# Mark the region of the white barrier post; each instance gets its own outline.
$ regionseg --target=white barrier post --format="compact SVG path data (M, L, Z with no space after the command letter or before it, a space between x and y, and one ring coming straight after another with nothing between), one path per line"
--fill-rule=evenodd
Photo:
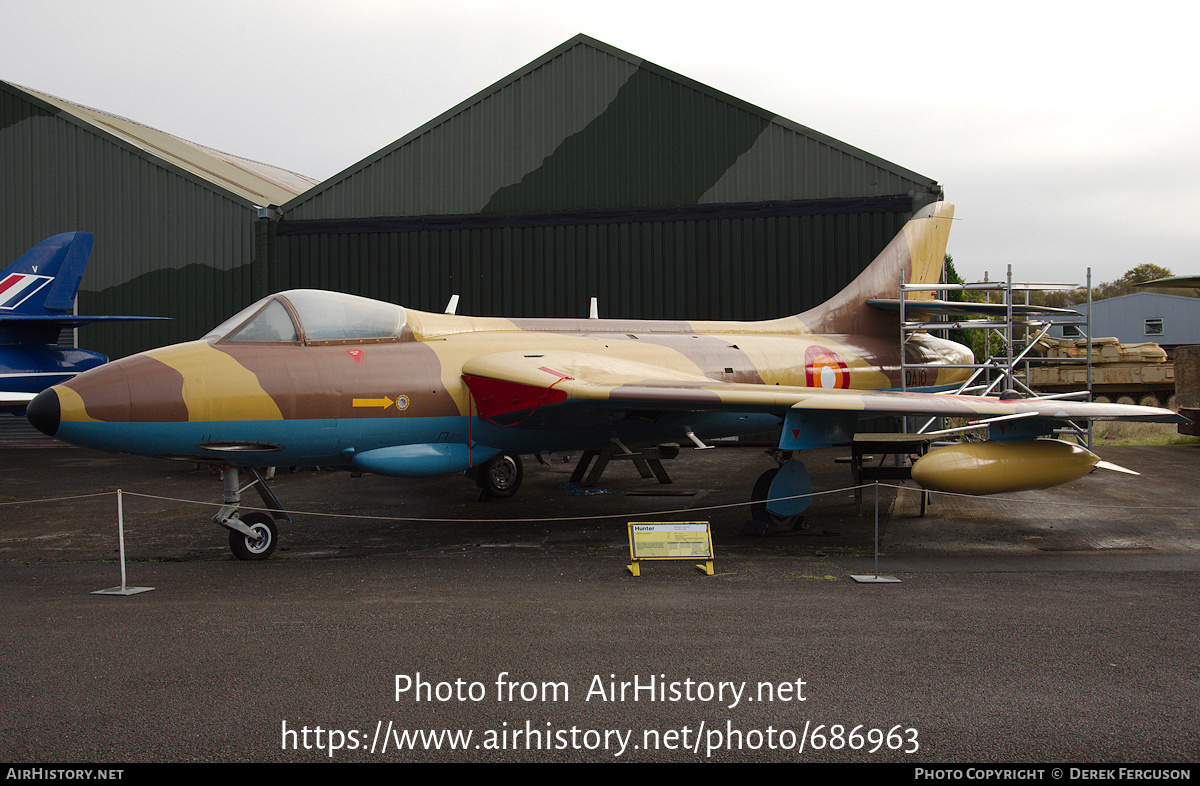
M125 554L123 524L123 497L122 490L117 489L118 530L119 536L119 558L121 574L121 586L95 591L89 594L108 595L131 595L153 590L155 587L126 587L126 580Z
M879 481L876 480L874 484L875 488L875 534L874 538L875 550L875 572L873 576L865 575L850 575L855 582L862 583L900 583L899 579L893 576L879 576Z

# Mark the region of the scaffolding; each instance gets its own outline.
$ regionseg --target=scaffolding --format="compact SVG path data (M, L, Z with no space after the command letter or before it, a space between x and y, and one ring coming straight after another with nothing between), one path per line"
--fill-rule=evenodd
M1091 270L1087 271L1087 310L1082 316L1040 311L1029 304L1032 291L1061 291L1078 289L1079 285L1054 283L1014 282L1009 264L1005 282L980 282L960 284L918 285L905 284L902 272L900 282L900 357L902 390L907 390L911 372L949 368L972 369L972 374L954 393L971 395L1051 399L1077 398L1092 401ZM1087 342L1087 355L1074 361L1086 365L1086 390L1048 395L1038 394L1028 383L1030 365L1047 360L1033 354L1034 346L1055 327L1071 327L1082 333ZM984 331L985 358L980 362L953 365L908 363L906 349L909 337L919 332L948 334L951 330L980 329ZM911 300L908 296L911 292L938 293L943 300L949 291L987 291L989 306L1004 306L1004 317L974 317L959 319L931 317L931 321L908 321L909 313L920 314L921 300ZM1066 428L1056 430L1057 434L1073 436L1090 449L1092 440L1090 422L1085 425L1071 424ZM917 433L926 433L940 419L930 418L917 429ZM1052 361L1061 365L1065 360L1057 357ZM1022 294L1025 303L1016 302Z

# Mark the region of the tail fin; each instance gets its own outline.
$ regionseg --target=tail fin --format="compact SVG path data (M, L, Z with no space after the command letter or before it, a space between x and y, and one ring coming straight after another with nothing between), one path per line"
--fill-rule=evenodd
M813 333L885 335L894 334L897 329L895 317L867 305L867 300L898 297L901 271L907 284L935 284L939 281L955 205L945 202L935 202L919 210L877 257L846 288L824 303L797 316ZM912 295L912 299L931 299L931 294Z
M24 254L0 273L0 316L70 316L95 237L87 232L67 232L44 240Z

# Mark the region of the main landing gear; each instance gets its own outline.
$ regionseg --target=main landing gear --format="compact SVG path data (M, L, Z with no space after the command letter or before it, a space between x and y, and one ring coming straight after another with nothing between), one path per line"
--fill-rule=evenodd
M476 477L477 485L485 490L488 495L494 498L506 498L515 495L520 486L523 479L523 466L519 456L502 453L489 460L479 467Z
M230 548L235 557L241 560L265 560L272 554L278 543L276 520L291 522L291 519L257 468L247 468L253 479L244 487L239 487L239 469L235 467L223 467L221 473L224 489L223 505L213 518L214 522L229 529L229 540ZM253 487L257 491L269 512L255 511L239 514L241 494Z
M807 529L807 523L803 513L811 504L812 484L806 469L800 460L792 458L792 451L772 451L772 455L779 463L778 467L766 471L757 480L752 492L751 519L742 530L744 534L762 535L787 532L797 529Z
M468 496L477 500L492 498L508 498L516 494L523 479L523 466L520 456L506 453L501 453L468 471L468 476L474 479L476 486Z

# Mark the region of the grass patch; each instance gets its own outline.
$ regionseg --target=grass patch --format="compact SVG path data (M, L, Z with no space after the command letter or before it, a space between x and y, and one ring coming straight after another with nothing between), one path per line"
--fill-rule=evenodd
M824 546L817 548L814 552L814 556L820 558L827 558L841 556L852 556L857 557L872 556L874 552L872 546Z
M1193 444L1200 443L1200 437L1179 434L1176 424L1114 421L1098 421L1093 424L1093 444L1101 446L1126 445L1148 445Z

